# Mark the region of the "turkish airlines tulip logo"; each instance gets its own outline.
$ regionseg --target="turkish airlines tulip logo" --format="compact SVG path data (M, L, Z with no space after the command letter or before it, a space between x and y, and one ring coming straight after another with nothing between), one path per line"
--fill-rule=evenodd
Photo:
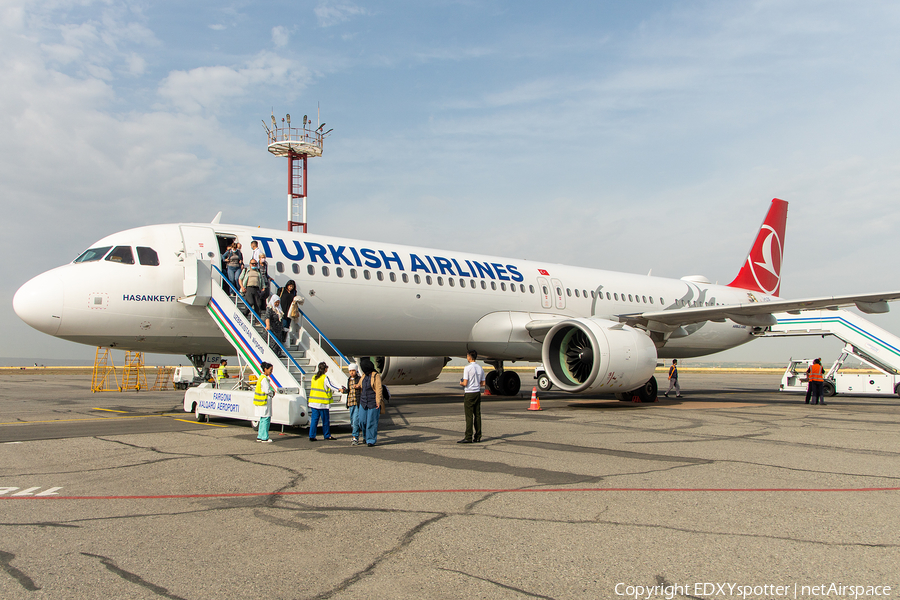
M771 226L764 224L760 233L768 229L768 235L758 235L757 241L748 258L750 269L756 283L762 291L768 294L777 294L780 285L783 250L781 241L776 231Z

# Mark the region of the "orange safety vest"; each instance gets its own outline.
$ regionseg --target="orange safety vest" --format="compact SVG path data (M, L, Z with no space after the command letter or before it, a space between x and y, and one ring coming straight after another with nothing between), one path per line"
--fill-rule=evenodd
M822 365L813 363L809 368L809 373L808 380L814 382L824 382L824 371Z

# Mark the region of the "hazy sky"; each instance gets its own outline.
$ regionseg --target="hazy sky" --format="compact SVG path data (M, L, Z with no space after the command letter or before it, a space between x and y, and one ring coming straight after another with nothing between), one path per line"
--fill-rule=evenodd
M221 209L224 221L284 228L287 161L268 155L261 118L320 114L330 130L323 157L310 160L310 231L423 245L674 277L699 274L723 283L734 278L773 196L790 201L782 290L786 298L900 288L895 262L900 244L898 107L900 103L900 5L894 2L524 2L492 1L330 2L0 1L0 199L8 258L0 269L0 357L91 357L93 349L51 338L24 325L11 310L12 295L21 284L40 272L70 261L99 237L150 222L209 221ZM836 353L841 345L766 339L724 356L778 362L798 354ZM872 317L877 324L900 334L899 304L891 315Z

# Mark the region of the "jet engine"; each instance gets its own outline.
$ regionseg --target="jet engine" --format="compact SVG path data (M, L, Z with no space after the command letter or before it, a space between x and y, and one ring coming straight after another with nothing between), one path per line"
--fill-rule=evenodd
M579 318L559 322L547 333L542 346L542 359L547 374L554 385L566 392L606 391L615 393L629 392L647 384L653 376L657 361L656 347L648 335L632 327L604 319Z
M449 361L450 357L385 357L369 357L380 374L385 385L417 385L431 382L438 378L443 368Z

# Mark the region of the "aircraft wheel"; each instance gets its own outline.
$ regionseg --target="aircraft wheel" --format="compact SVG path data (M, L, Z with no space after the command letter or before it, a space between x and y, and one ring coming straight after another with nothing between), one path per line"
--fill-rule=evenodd
M823 387L823 392L824 396L833 397L836 393L836 389L834 383L830 381L825 381Z
M494 395L501 395L501 392L498 386L499 371L493 370L486 374L486 386L490 393Z
M637 394L642 403L651 403L657 401L658 385L655 377L651 377L644 385L632 392L632 394Z
M552 383L549 377L546 373L542 373L537 379L537 386L540 391L545 392L549 391L552 387ZM900 388L900 386L897 387Z
M519 392L521 385L520 379L518 373L511 371L504 371L499 378L499 387L502 395L509 396L515 396Z

